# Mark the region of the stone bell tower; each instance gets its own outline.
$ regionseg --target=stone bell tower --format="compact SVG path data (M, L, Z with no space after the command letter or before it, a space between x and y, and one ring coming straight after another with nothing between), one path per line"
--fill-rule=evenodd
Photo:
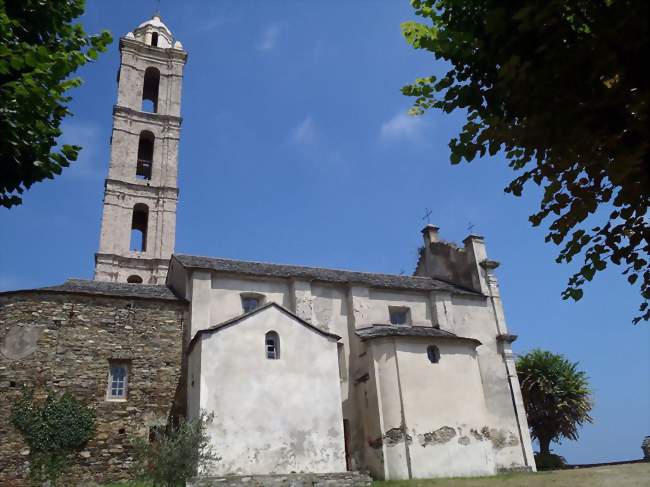
M160 284L165 282L169 259L174 250L178 187L177 183L178 153L181 123L180 111L183 70L188 56L179 41L174 41L171 32L157 14L120 40L121 61L118 76L118 90L117 103L113 109L113 121L110 164L105 186L99 251L95 255L95 280L103 281Z

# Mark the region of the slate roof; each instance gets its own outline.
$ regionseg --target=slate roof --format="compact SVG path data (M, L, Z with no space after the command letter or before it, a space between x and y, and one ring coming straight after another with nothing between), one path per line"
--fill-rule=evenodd
M67 293L116 297L126 297L148 299L183 302L183 300L175 295L167 286L163 285L138 284L106 282L77 279L68 279L63 284L49 287L11 291L7 291L0 294L1 295L16 293L41 292Z
M375 324L368 327L358 329L355 333L363 340L374 339L372 338L401 336L412 337L429 337L470 341L480 345L481 341L471 338L459 336L453 333L427 326L396 325L382 324Z
M481 295L472 290L437 279L426 277L406 276L387 274L361 272L294 265L275 264L205 257L180 254L175 254L172 258L178 261L184 268L206 269L243 275L286 278L297 278L309 280L338 283L355 283L367 285L371 287L413 290L437 290L460 294Z
M288 309L274 302L269 302L252 310L220 323L212 326L208 328L197 331L190 343L188 347L188 352L192 349L199 336L205 333L215 332L239 322L270 307L274 307L287 314L305 326L315 331L320 334L338 341L342 338L340 336L323 330L304 320Z

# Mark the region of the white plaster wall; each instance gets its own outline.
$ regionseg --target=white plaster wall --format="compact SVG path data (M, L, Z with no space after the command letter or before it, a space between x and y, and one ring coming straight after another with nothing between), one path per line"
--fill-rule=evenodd
M191 322L190 327L190 338L194 337L197 331L203 329L208 328L217 323L211 323L210 318L211 290L211 273L207 271L192 270L189 279L189 286L187 299L190 301Z
M390 447L387 443L385 436L388 431L401 428L403 423L400 393L400 385L398 379L397 365L395 359L393 340L389 339L377 339L368 343L367 349L373 363L373 372L376 389L376 395L379 429L379 436L369 438L375 446L370 448L381 448L383 460L383 479L409 479L409 474L407 460L407 446L403 439Z
M497 472L492 444L489 438L479 438L481 430L489 425L487 412L475 349L471 343L452 340L432 340L426 339L404 340L397 339L396 343L405 418L408 431L412 438L409 448L413 478L490 475ZM438 346L441 356L439 363L433 364L428 360L426 349L431 344Z
M210 327L242 314L243 312L241 297L241 293L255 293L265 295L264 303L274 302L290 309L291 303L289 292L289 280L244 279L240 277L235 277L213 272L210 296Z
M201 407L215 414L214 422L208 430L217 454L223 459L214 466L213 474L258 474L300 472L332 472L345 471L345 461L336 341L308 328L278 308L269 307L217 332L204 334L202 340L201 373ZM264 338L268 330L275 330L280 336L280 360L268 360L265 355Z
M365 346L354 333L354 329L374 323L388 323L388 306L406 306L410 308L413 325L432 326L431 303L436 297L427 292L367 289L367 298L351 298L349 285L336 285L311 282L300 286L300 297L303 308L311 307L303 300L311 299L312 323L316 326L342 336L345 375L339 379L343 416L350 421L349 449L353 467L371 468L377 476L382 453L387 460L384 474L392 478L405 478L404 453L395 448L384 451L368 446L369 433L378 428L385 432L402 424L394 417L395 374L389 363L371 361L371 367L377 367L376 376L378 387L362 393L354 380L369 371ZM457 421L455 438L444 446L445 456L465 456L465 463L448 462L442 471L452 475L482 474L492 473L495 460L497 467L513 467L525 465L523 452L502 355L497 346L494 319L488 299L445 295L445 328L459 335L476 338L485 344L478 348L478 363L475 357L472 362L481 386L474 403L468 402L467 407L485 417L470 428L487 428L498 441L493 445L491 440L470 438L470 446L458 444L463 426ZM192 335L198 330L212 326L242 314L241 294L248 292L263 294L267 302L274 301L290 309L296 301L297 287L287 279L249 278L220 273L206 273L201 282L195 281L194 288L200 290L192 300ZM422 449L414 438L413 459L419 463L411 468L418 476L439 475L436 461L425 460L431 451L442 446L427 446ZM412 415L415 421L424 421L420 427L433 431L445 425L425 424L431 414L425 407L421 412L417 397ZM374 401L387 402L390 411L382 409L382 418L374 417L367 404L367 394L378 396ZM416 370L404 380L421 381L421 371ZM350 303L359 301L352 312ZM457 377L449 380L453 386ZM425 366L429 363L424 354ZM466 365L459 365L461 371Z
M358 451L353 454L359 455L360 463L359 469L364 470L368 470L374 478L381 479L385 478L384 463L384 455L381 446L378 447L371 444L371 440L381 438L382 434L382 427L380 423L381 417L377 393L377 389L376 376L374 372L374 367L370 367L368 378L369 379L354 385L354 389L357 402L362 413L358 415L358 423L353 426L358 430L359 438Z
M454 332L461 335L478 339L483 344L477 349L478 358L489 417L488 422L489 427L499 431L504 441L499 443L495 451L497 466L501 468L525 466L524 453L521 442L528 442L527 438L521 438L514 409L504 360L496 340L498 332L496 325L492 308L488 300L457 296L452 296L453 310Z
M199 417L201 409L201 390L203 389L201 371L201 359L202 349L201 342L195 344L191 351L187 357L187 415L188 419L193 420Z
M419 293L406 291L397 291L370 289L370 302L369 319L371 323L389 323L389 306L406 307L410 309L412 324L420 326L431 326L431 318L429 300L429 294L426 292Z

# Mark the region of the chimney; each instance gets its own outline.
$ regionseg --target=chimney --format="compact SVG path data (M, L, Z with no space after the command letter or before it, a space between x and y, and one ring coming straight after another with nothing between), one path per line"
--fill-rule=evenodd
M463 241L464 247L460 249L456 244L440 240L439 233L439 227L428 224L422 230L424 244L420 254L414 275L431 277L454 283L487 295L490 291L487 275L488 270L493 270L493 261L488 260L483 237L476 235L470 235Z
M439 242L439 227L429 224L428 224L422 229L421 233L423 234L424 243L425 247L432 243Z

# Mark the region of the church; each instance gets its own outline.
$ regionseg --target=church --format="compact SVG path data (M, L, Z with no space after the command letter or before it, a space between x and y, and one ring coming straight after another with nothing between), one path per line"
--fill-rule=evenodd
M337 485L367 485L347 472L367 472L375 479L412 479L434 477L490 475L509 470L535 470L532 448L511 346L516 337L508 331L495 272L499 262L489 259L483 237L469 234L461 246L441 240L438 227L426 225L414 275L406 276L224 259L175 253L178 153L181 131L181 89L188 53L157 14L120 39L120 61L100 237L93 280L71 279L57 286L0 292L0 485L26 485L29 450L8 420L11 407L25 385L42 394L49 390L71 392L97 410L97 434L80 454L72 473L74 479L108 482L127 478L131 459L129 437L148 434L178 416L196 418L202 410L215 415L208 430L219 461L201 475L217 477L307 474L328 478Z

